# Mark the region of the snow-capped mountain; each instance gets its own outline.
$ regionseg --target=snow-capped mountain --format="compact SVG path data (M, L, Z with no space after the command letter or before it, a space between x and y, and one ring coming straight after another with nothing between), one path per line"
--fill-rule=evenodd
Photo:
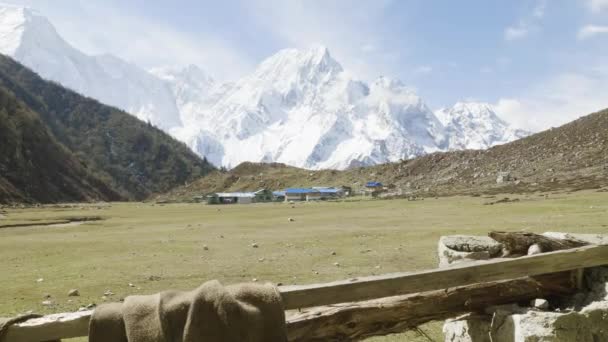
M43 77L57 82L80 93L125 110L145 121L149 121L162 128L167 129L182 125L173 95L167 84L136 66L110 55L89 56L74 48L63 39L48 20L32 9L9 5L0 4L0 52L10 56L37 72Z
M531 133L522 130L516 129L510 126L497 115L493 107L489 103L471 102L458 102L452 107L438 110L435 114L445 127L448 138L448 145L450 150L471 149L485 149L497 145L502 144L525 137Z
M511 128L497 116L489 105L476 103L458 103L452 108L433 112L416 93L397 80L381 77L371 82L362 81L344 69L322 45L306 49L285 49L265 60L251 73L232 83L219 83L195 65L182 68L159 68L147 71L111 55L90 56L77 50L60 37L48 20L30 9L0 4L0 52L11 56L45 77L58 82L83 94L123 109L146 121L150 121L186 143L190 148L216 165L231 167L245 161L280 162L295 166L313 169L328 168L344 168L394 161L436 151L470 148L485 148L522 137L527 133Z
M166 68L158 68L148 71L153 75L166 82L171 90L180 114L180 119L184 125L191 125L197 114L204 108L209 106L210 104L207 100L210 96L215 85L215 81L196 65L190 65L184 68L178 68L174 67Z
M263 61L254 72L221 91L213 91L222 95L209 107L202 108L192 124L175 133L177 137L185 141L197 152L205 155L211 162L231 167L245 161L275 161L306 168L346 168L350 166L387 162L444 149L445 139L442 126L433 113L418 96L399 82L382 77L369 84L356 79L342 68L325 47L317 46L306 50L286 49Z

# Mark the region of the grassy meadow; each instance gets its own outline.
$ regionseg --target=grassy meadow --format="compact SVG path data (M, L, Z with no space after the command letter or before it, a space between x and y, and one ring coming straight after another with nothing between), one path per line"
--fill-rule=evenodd
M173 204L127 203L69 205L22 209L6 209L0 221L0 316L8 316L31 310L41 313L73 311L86 304L118 300L132 294L149 294L168 289L191 289L209 279L218 279L225 283L247 282L254 279L287 285L323 282L358 276L433 268L437 265L436 245L440 235L459 234L485 235L490 230L562 231L588 233L608 233L608 193L596 191L570 193L509 196L520 201L490 205L483 204L501 198L467 197L449 197L416 201L398 200L376 200L289 204L283 203L213 206L201 204ZM425 341L423 337L411 334L372 339L376 341ZM442 340L439 322L422 327L434 340ZM101 218L96 221L65 223L65 219L86 217ZM80 297L67 297L69 289L79 289ZM48 295L52 305L41 305ZM108 290L114 294L102 298Z

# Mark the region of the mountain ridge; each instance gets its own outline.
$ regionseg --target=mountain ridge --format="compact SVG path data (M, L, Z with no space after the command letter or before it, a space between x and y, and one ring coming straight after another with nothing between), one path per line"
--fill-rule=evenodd
M127 111L144 121L152 123L185 143L200 156L219 166L232 167L244 161L280 162L311 169L336 168L340 169L395 161L437 151L458 149L485 148L521 137L527 133L510 129L496 114L476 117L476 127L491 127L479 132L464 125L466 120L455 120L444 127L435 114L415 92L397 80L382 76L368 83L342 67L325 46L316 45L303 49L283 49L261 62L255 70L234 82L217 82L193 64L180 70L174 67L145 70L111 55L90 56L78 50L63 39L45 17L27 8L0 5L0 35L8 43L0 44L0 51L8 54L45 77L83 94ZM464 119L471 115L462 113Z
M382 76L370 83L355 78L334 59L327 48L319 45L304 50L284 49L260 63L258 69L221 91L217 101L203 101L186 128L172 132L176 137L185 142L195 151L217 165L232 167L244 161L280 162L309 169L335 168L339 169L395 161L437 151L455 149L486 148L527 135L524 131L511 129L491 108L491 115L477 116L476 123L479 127L486 125L494 128L477 133L474 128L465 131L458 125L444 126L418 95L399 81ZM206 126L197 129L202 122Z
M71 201L98 198L104 200L142 200L154 193L161 193L210 172L214 168L207 162L199 158L182 143L177 141L159 129L116 108L104 105L96 100L84 97L53 82L46 81L29 69L8 57L0 54L0 89L14 97L24 109L17 111L15 105L0 107L11 121L22 120L21 116L29 115L34 117L32 127L40 127L37 134L21 138L26 136L14 125L3 123L3 129L16 141L7 141L7 146L18 146L2 150L0 158L7 161L4 167L7 172L13 172L12 181L3 183L20 184L12 187L11 193L18 189L22 195L13 195L0 191L0 202L6 202L12 199L31 201L44 201L60 200ZM55 170L65 170L60 161L70 166L66 172L65 179L76 179L75 174L80 175L81 181L70 181L74 186L64 194L60 191L54 194L43 194L27 185L36 182L39 176L29 179L37 172L52 174ZM38 170L32 166L44 164L44 156L38 140L46 141L57 160L45 164L53 166L47 172L44 167ZM41 177L48 181L44 186L49 189L63 189L58 183L65 178L58 176L56 180ZM31 160L31 163L16 163L28 151L32 151L24 161ZM98 184L88 190L83 183ZM109 189L101 191L105 186Z
M243 163L228 172L216 171L189 184L177 188L155 199L165 201L191 201L193 197L220 191L253 191L262 188L276 190L292 187L323 186L350 186L356 192L364 187L366 181L380 181L389 188L388 193L393 196L416 197L432 197L439 196L545 192L590 189L608 190L608 108L582 117L565 125L540 132L509 143L492 147L486 150L469 150L432 153L412 159L380 165L343 170L307 170L276 163ZM498 175L509 175L498 182Z

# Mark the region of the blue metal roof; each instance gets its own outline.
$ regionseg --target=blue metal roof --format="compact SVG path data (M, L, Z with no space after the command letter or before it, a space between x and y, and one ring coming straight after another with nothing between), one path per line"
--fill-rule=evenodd
M321 193L335 194L340 192L340 190L339 189L331 188L322 188L324 189L319 189L317 190Z
M273 191L273 196L280 197L285 196L285 191Z
M366 187L379 187L383 186L382 183L373 181L371 181L366 183Z
M287 194L303 194L319 192L319 190L317 190L306 188L289 188L285 190L286 195Z

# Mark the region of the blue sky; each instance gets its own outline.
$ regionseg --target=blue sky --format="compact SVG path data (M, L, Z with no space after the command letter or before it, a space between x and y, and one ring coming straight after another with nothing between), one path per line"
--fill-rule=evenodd
M34 7L47 16L70 43L90 54L111 53L145 67L169 65L197 64L217 80L235 79L252 70L262 60L280 49L290 47L306 47L316 43L326 45L337 60L348 70L368 81L380 75L398 78L416 90L432 108L452 105L456 101L466 99L489 102L495 105L502 116L519 127L537 130L566 122L586 113L608 107L608 0L472 0L452 1L411 0L339 1L317 0L236 0L228 1L174 0L170 1L120 0L3 0Z

